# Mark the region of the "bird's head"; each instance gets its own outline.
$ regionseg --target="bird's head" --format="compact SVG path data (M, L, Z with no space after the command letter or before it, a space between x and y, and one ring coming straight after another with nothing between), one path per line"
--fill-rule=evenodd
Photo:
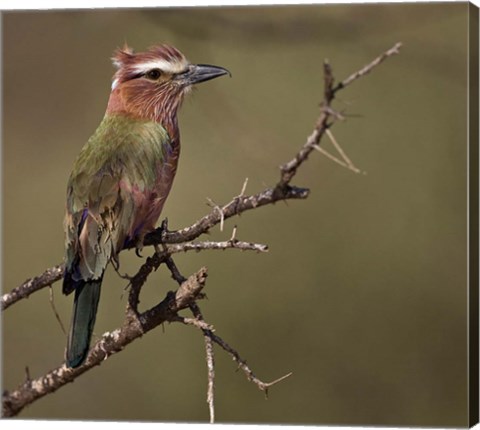
M132 49L125 47L116 51L112 59L117 70L113 78L112 89L107 112L114 113L123 113L137 118L148 119L163 123L176 122L176 113L186 93L196 84L230 73L227 69L217 66L197 64L190 64L182 53L172 46L164 45L157 45L144 52L134 53Z

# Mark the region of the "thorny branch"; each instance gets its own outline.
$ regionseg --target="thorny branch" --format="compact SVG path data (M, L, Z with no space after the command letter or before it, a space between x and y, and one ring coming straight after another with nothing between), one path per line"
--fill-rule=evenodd
M291 185L292 179L313 150L318 150L320 141L326 133L332 139L329 131L334 122L345 117L332 109L331 105L337 92L368 73L390 56L398 54L402 44L398 43L371 62L336 85L329 61L324 61L324 92L320 114L311 133L304 144L290 161L280 166L280 178L276 185L249 196L245 194L247 180L243 185L241 193L223 206L214 205L212 211L188 227L175 231L168 231L165 224L145 237L144 246L155 246L155 253L148 258L133 277L128 277L130 289L125 321L121 327L111 332L104 333L91 349L84 365L74 369L67 368L64 364L33 380L28 376L27 380L13 391L5 391L2 396L2 416L7 417L15 416L27 405L73 381L83 373L100 364L110 356L120 351L133 341L164 322L179 322L199 328L204 334L208 374L207 402L209 406L210 421L214 423L214 375L213 342L233 357L248 378L267 394L270 387L288 377L290 373L268 384L259 380L236 351L215 333L213 327L204 320L197 303L202 297L208 270L204 268L186 278L181 275L172 258L173 254L190 251L235 249L265 252L269 249L264 245L236 240L236 228L230 240L221 242L192 242L218 224L222 226L225 220L241 213L283 200L308 198L309 190ZM170 291L161 302L142 313L138 312L139 294L152 271L164 263L180 286L175 292ZM2 311L33 293L62 279L64 267L60 264L49 269L2 296L0 302ZM356 169L346 155L339 151L344 161L338 160L352 170ZM189 308L195 318L180 316L177 312Z
M210 423L215 423L215 418L214 393L215 367L212 337L213 334L213 327L201 327L200 324L205 324L201 311L197 303L191 303L190 308L198 323L197 327L200 327L204 335L205 348L206 354L208 382L207 391L207 403L209 407Z
M205 284L207 273L207 268L203 268L189 277L178 289L175 293L169 292L164 300L144 313L138 314L130 309L127 313L127 317L121 327L111 332L104 333L90 351L87 360L82 366L75 368L67 368L64 364L33 380L29 379L12 392L3 392L2 413L3 417L11 417L16 415L27 405L73 381L79 376L94 367L100 364L109 357L125 348L128 344L164 322L176 319L177 312L188 307L190 302L194 301L201 297L201 292ZM146 281L148 274L154 269L157 262L148 258L146 263L141 268L137 277L133 280L129 299L129 303L135 301L135 295Z
M64 270L63 263L48 269L39 276L29 279L8 293L4 294L1 298L1 310L3 311L11 305L22 299L27 298L33 293L43 288L51 285L61 279L62 279Z
M20 300L28 297L33 293L54 283L62 279L64 270L63 263L46 270L42 275L27 280L18 287L14 288L11 292L4 294L0 299L1 310L3 311ZM190 251L215 250L238 249L243 251L248 250L259 252L268 252L268 245L241 241L230 241L217 242L209 241L180 243L167 246L165 252L171 255L178 253ZM151 244L154 245L153 241Z
M203 320L203 317L196 303L190 306L196 318L195 323L191 319L179 318L178 321L188 325L193 325L203 331L205 338L208 338L210 342L213 342L217 344L229 354L230 354L232 358L244 372L248 380L256 384L259 389L265 392L266 398L268 395L268 390L270 387L287 378L293 374L293 371L271 382L266 383L257 378L247 364L245 360L240 357L239 353L221 338L214 333L214 328ZM213 374L211 379L213 384L214 374ZM208 361L208 351L207 353L207 363ZM210 374L209 376L209 386L210 384ZM206 396L209 400L210 395ZM213 393L212 395L212 404L213 402Z

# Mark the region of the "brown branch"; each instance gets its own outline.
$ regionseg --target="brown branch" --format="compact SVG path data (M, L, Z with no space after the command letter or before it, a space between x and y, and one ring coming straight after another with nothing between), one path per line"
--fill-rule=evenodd
M247 181L245 181L241 194L221 208L217 206L208 214L190 226L176 231L164 231L160 228L147 235L144 241L144 246L150 246L161 243L172 244L192 241L208 231L213 227L226 219L252 209L274 203L280 200L299 199L304 199L308 197L309 189L288 186L301 164L306 161L309 155L318 145L324 133L329 126L328 122L329 118L339 119L338 114L330 106L336 92L369 73L386 59L391 56L399 53L402 43L397 43L374 60L333 87L334 81L331 68L328 62L324 62L324 79L325 87L321 114L312 133L293 159L281 166L281 178L274 188L268 188L252 196L244 196ZM63 275L62 265L58 265L45 271L42 275L29 280L9 293L3 295L0 302L2 311L20 299L27 297L34 292L61 279Z
M371 72L374 68L380 64L389 57L400 53L400 48L402 47L402 43L397 43L391 48L383 53L361 69L351 75L345 79L336 86L333 91L336 92L344 88L350 84L357 79L362 77Z
M171 257L173 253L184 251L210 249L228 249L232 248L253 250L261 252L267 251L265 245L237 241L234 230L231 240L223 242L191 242L218 224L229 218L247 211L282 200L307 198L310 190L289 185L292 179L313 150L318 147L322 137L335 121L343 117L330 108L336 92L369 72L390 56L397 53L401 45L397 43L395 46L349 77L335 86L332 70L328 62L324 62L324 98L322 102L320 115L311 134L292 160L280 166L280 178L275 186L249 196L245 195L246 181L243 187L241 193L224 206L215 205L214 210L190 226L176 231L168 231L165 222L162 227L147 235L144 242L144 246L153 245L156 249L155 254L147 259L135 276L131 278L126 318L122 327L103 335L90 351L86 361L82 366L74 369L67 368L63 365L34 380L29 379L12 392L5 391L2 396L3 404L2 408L3 416L8 417L18 414L25 406L58 389L93 367L98 365L111 355L117 353L134 340L166 321L179 321L196 326L203 331L206 341L206 349L209 378L208 398L211 420L214 419L213 385L214 380L213 353L211 342L215 342L233 357L250 381L267 394L270 387L291 375L290 373L274 381L266 383L257 378L235 349L230 346L213 332L210 326L205 323L195 301L203 297L202 291L206 277L206 269L202 268L198 272L186 279L181 275ZM161 303L142 313L138 312L139 297L141 289L151 272L157 269L163 262L167 265L175 279L181 284L175 293L170 292ZM41 276L31 279L0 298L2 311L19 300L61 279L63 274L62 264L45 271ZM178 317L178 311L189 307L196 316L195 320Z
M207 403L209 405L210 423L214 424L215 420L214 390L215 370L214 354L213 349L213 344L209 336L205 334L204 339L205 345L208 374Z
M275 189L281 191L289 183L302 163L306 161L313 149L318 146L320 141L327 129L331 126L328 120L334 120L339 118L338 114L331 108L331 104L337 92L357 79L362 77L369 73L387 58L398 53L402 43L397 43L391 48L372 61L361 69L354 73L334 87L334 80L331 67L327 61L324 62L324 98L321 105L321 114L317 121L314 129L312 133L308 138L306 142L294 158L280 167L281 171L281 178Z
M214 424L215 420L214 391L215 368L213 346L211 339L208 337L208 333L214 329L204 321L203 316L195 300L188 305L196 319L186 318L176 316L175 321L181 321L185 324L190 324L201 329L204 334L204 337L208 374L207 399L207 403L209 407L210 423ZM180 285L184 281L184 277L181 273L170 255L168 255L165 262L170 271L173 279L177 281ZM157 254L159 254L160 250L157 250ZM166 247L164 244L164 250ZM232 236L233 241L234 236Z
M216 208L199 220L190 226L176 231L164 231L157 229L151 233L146 235L144 242L145 246L153 245L161 242L170 244L191 241L206 233L213 227L220 223L223 218L225 220L241 213L282 200L295 199L303 199L307 198L309 194L309 190L305 188L293 187L288 187L281 192L275 192L275 188L268 188L259 193L249 196L237 196L219 210Z
M215 417L214 385L215 377L215 367L213 345L214 340L232 355L239 365L244 371L248 380L254 382L260 389L264 391L266 396L268 395L268 388L292 374L290 373L270 383L266 383L257 378L249 368L244 360L241 359L238 353L219 337L213 334L214 330L213 326L206 323L197 302L193 301L189 307L195 317L195 319L178 316L171 320L181 322L187 325L192 325L202 330L204 337L207 367L208 384L207 387L207 403L209 407L210 423L215 423ZM180 273L171 256L167 256L165 261L174 279L181 283L184 278ZM235 226L233 230L229 243L236 243L236 237L237 227ZM161 251L157 250L157 255L160 255ZM241 192L244 192L245 184Z
M313 131L308 138L306 142L292 160L280 166L281 174L280 180L276 186L277 193L281 193L289 184L295 175L298 169L308 158L310 154L319 143L329 125L328 121L332 117L330 105L334 97L333 86L334 79L332 74L332 70L327 60L324 63L324 99L321 105L321 113L316 123Z
M198 299L205 284L207 273L207 268L202 268L197 272L190 276L178 289L175 293L171 293L161 302L145 312L134 317L126 318L122 327L111 332L105 333L90 351L86 361L82 366L73 369L67 368L64 364L36 379L26 381L14 391L2 393L2 417L11 417L17 414L26 406L44 396L57 390L92 368L100 364L110 356L120 351L133 341L164 322L175 320L178 311L187 307ZM131 282L142 283L147 279L140 276ZM154 268L149 266L146 271ZM142 286L138 284L136 288Z
M190 251L215 250L238 249L243 251L248 250L259 252L268 252L268 245L249 242L239 241L235 239L231 240L219 242L206 241L198 242L190 242L183 244L175 244L167 246L167 251L171 254Z
M215 420L214 391L215 368L213 346L211 339L208 337L208 333L214 329L204 321L203 316L195 300L188 305L195 317L194 319L190 318L181 317L177 315L174 320L183 322L185 324L189 324L201 329L204 334L204 338L208 373L207 402L209 407L210 423L214 424ZM185 277L181 274L172 257L168 255L165 262L170 271L173 279L177 281L180 285L184 281ZM157 248L157 255L162 252ZM166 249L165 244L163 249ZM232 239L233 241L234 236L233 234Z
M187 325L192 325L200 329L204 333L206 345L207 345L207 337L209 340L207 350L207 364L209 360L208 355L208 349L211 348L211 342L214 342L232 356L233 360L237 362L239 367L243 370L247 378L247 380L253 382L262 391L264 391L266 396L268 395L268 389L272 386L291 376L294 372L291 372L271 382L264 382L257 378L247 364L245 360L240 357L239 353L220 337L214 334L213 326L205 322L197 304L193 303L190 308L196 317L196 319L194 319L179 317L175 319L176 322L180 322ZM209 376L209 389L207 397L209 403L213 401L213 387L211 393L210 391L210 383L213 386L214 373ZM214 408L211 405L211 410ZM210 373L210 365L209 368Z
M178 316L171 322L179 322L186 325L190 325L202 330L206 330L215 331L214 327L203 320L200 320L196 318L191 318L179 316Z
M43 288L50 286L63 278L64 266L61 264L46 270L42 275L28 280L8 293L4 294L0 299L1 310L3 311L20 300L28 297L33 293ZM168 245L165 252L172 254L191 251L214 250L239 249L243 251L248 250L258 252L268 252L268 247L267 245L250 242L238 241L230 241L217 242L211 241L191 242ZM125 276L119 274L122 278ZM115 269L118 273L118 268Z
M57 321L59 324L60 328L65 336L67 336L67 333L64 326L59 314L58 313L55 305L54 298L54 292L52 287L50 284L49 289L49 299L51 306L53 312Z
M11 291L3 295L0 300L0 307L2 311L6 309L13 304L22 299L27 298L33 293L47 286L51 285L58 280L62 279L64 270L63 265L60 264L48 269L39 276L29 279L22 284Z
M206 354L208 384L207 387L207 403L209 407L210 423L214 424L215 420L214 386L215 376L215 366L212 340L210 336L214 331L210 328L201 328L204 335L205 350ZM190 308L198 323L205 324L204 319L199 307L196 302L190 304ZM198 324L197 327L201 326Z
M237 362L238 366L242 369L246 376L248 381L252 382L262 391L264 391L266 396L268 396L268 389L272 386L291 376L294 372L289 372L289 373L273 381L269 382L264 382L255 376L253 372L247 364L245 360L240 357L239 353L226 342L221 338L215 334L210 330L204 330L205 335L207 335L211 340L217 344L229 354L232 356L233 360Z

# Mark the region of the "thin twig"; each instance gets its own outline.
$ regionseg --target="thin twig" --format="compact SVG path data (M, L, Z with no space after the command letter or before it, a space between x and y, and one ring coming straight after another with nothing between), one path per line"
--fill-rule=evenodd
M349 166L341 160L331 154L322 147L318 145L314 145L313 148L331 160L343 167L349 169Z
M318 145L314 145L313 148L328 158L341 166L350 170L356 173L361 173L361 170L356 167L353 164L342 149L338 143L334 138L333 134L327 128L326 133L332 141L332 143L336 149L340 154L345 161L343 161L333 155L322 147Z
M289 372L289 373L273 381L269 382L264 382L258 378L257 378L244 359L242 359L238 352L222 339L211 331L206 331L209 333L206 333L211 340L217 344L229 354L233 357L232 358L244 372L247 378L247 380L253 382L260 390L265 392L265 396L268 397L268 389L272 386L282 381L287 378L293 374L293 372Z
M7 293L1 296L0 305L2 311L8 308L8 307L22 299L27 298L33 293L47 286L51 285L58 280L62 279L64 268L62 264L60 264L46 270L39 276L29 279L19 286Z
M52 286L50 284L49 289L49 299L52 309L57 320L64 335L66 335L66 331L59 315L56 309L54 302L54 294Z
M309 194L309 189L290 186L284 189L279 191L274 188L268 188L254 195L234 198L220 210L214 208L211 213L206 215L188 227L175 231L170 231L161 233L158 229L146 235L144 242L145 247L163 241L168 244L181 243L191 241L206 233L213 227L229 218L240 214L246 211L251 210L283 200L294 199L306 199Z
M324 63L324 98L322 102L322 107L320 115L316 122L314 130L308 138L306 142L297 153L294 158L280 167L281 174L280 179L276 186L276 190L280 193L289 186L299 167L307 160L315 145L319 145L319 143L329 125L328 121L331 116L329 112L330 105L334 97L333 88L334 77L333 79L332 69L327 60Z
M237 225L235 225L232 231L232 233L231 237L228 242L229 242L233 244L236 242L237 242L236 236L237 230Z
M350 84L354 81L364 76L369 73L377 66L390 56L395 55L400 53L400 48L402 47L402 43L398 42L393 47L383 53L361 69L351 75L345 79L336 86L333 91L336 92L344 88Z
M208 373L207 400L209 408L210 423L215 423L214 390L215 368L213 346L212 342L208 335L213 332L212 327L205 322L199 307L195 300L189 304L189 307L196 319L187 318L183 318L179 316L175 316L172 320L181 321L185 324L190 324L201 329L204 335L206 358ZM165 258L165 262L172 275L173 279L182 284L186 279L179 271L171 255L169 255ZM164 246L164 250L166 251L166 246Z
M213 209L215 212L216 210L220 217L220 231L223 231L224 223L224 217L223 208L222 208L213 201L212 199L208 198L207 199L208 205L213 208Z
M168 245L167 249L170 254L189 251L214 250L239 249L244 251L249 250L257 252L268 252L268 246L264 244L254 243L235 240L236 241L229 240L218 242L214 241L192 242L187 243L183 244L173 245Z
M215 334L211 332L210 336L212 340L220 346L227 352L231 355L234 361L236 361L239 366L244 372L248 380L256 384L259 389L265 392L265 396L268 397L268 389L272 386L285 379L293 374L293 372L289 372L289 373L273 381L267 383L262 381L254 375L253 371L249 367L244 359L242 359L237 351L229 345L221 338Z
M119 272L120 267L119 260L114 258L110 259L112 266L119 277L126 280L131 281L132 277L126 273L123 274Z
M296 173L297 169L306 161L309 155L318 145L326 130L330 127L329 120L332 116L331 111L331 104L337 92L359 78L371 72L377 66L387 58L398 53L402 44L397 42L393 47L386 51L367 65L341 82L335 87L333 87L334 80L331 67L326 60L324 64L324 99L322 102L322 107L320 116L317 121L314 130L300 150L293 159L281 166L281 178L275 189L279 191L283 190L290 182Z
M25 382L31 381L30 370L28 366L25 366Z
M212 425L215 421L215 407L214 396L215 368L214 355L213 348L213 344L209 336L205 335L204 337L208 375L207 399L207 403L209 407L210 422Z
M215 402L214 398L215 378L215 368L213 344L210 336L214 333L212 329L201 328L204 336L205 349L206 355L208 383L207 386L207 402L209 409L210 423L215 423ZM190 308L195 317L198 322L205 323L202 313L197 303L194 302L190 304Z
M349 167L353 170L359 172L360 170L356 168L352 162L343 149L337 141L334 136L330 129L326 129L326 133L330 140L332 144L340 155L341 155L344 160Z
M0 302L2 311L6 309L20 300L26 298L33 293L53 284L63 278L63 265L58 265L46 270L41 276L28 280L8 293L6 293L1 297ZM175 243L167 246L167 254L173 254L190 251L215 250L238 249L243 251L248 250L258 252L268 252L268 245L241 241L234 243L227 241L218 242L212 241L202 241L198 242ZM122 274L114 267L115 270L121 278L131 281L132 277L126 274Z
M165 258L165 262L172 275L172 277L180 286L186 279L180 272L170 254Z
M202 330L206 330L215 331L213 325L211 325L202 320L198 320L197 318L191 318L179 316L177 316L171 321L174 322L179 322L186 325L191 325L197 328Z
M345 115L344 117L343 113L338 112L330 107L328 106L323 106L323 108L327 114L328 113L331 116L338 120L343 121L345 120Z
M238 197L243 197L245 194L246 189L248 182L248 178L247 176L244 182L240 193Z

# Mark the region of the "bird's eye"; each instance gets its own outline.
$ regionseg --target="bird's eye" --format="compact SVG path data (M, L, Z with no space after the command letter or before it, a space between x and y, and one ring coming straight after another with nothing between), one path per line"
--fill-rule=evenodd
M146 75L149 79L156 80L161 76L161 71L158 69L152 69L147 72Z

